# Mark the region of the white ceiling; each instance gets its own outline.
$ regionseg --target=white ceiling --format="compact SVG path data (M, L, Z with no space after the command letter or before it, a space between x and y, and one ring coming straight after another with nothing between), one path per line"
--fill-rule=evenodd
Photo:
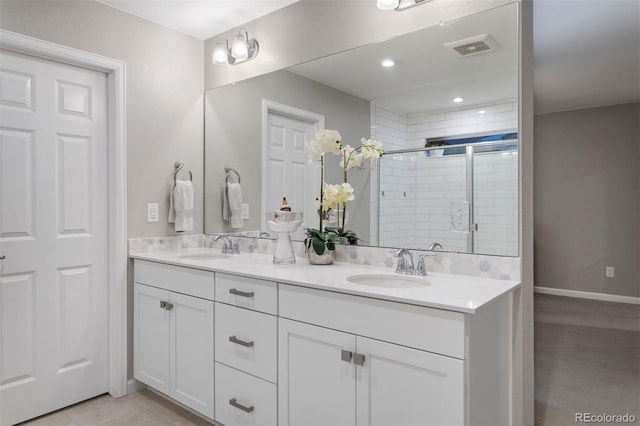
M584 108L596 106L640 101L640 0L534 0L534 85L536 113ZM201 39L207 39L293 3L298 0L97 0L103 3ZM412 13L408 11L388 13Z
M96 0L105 4L143 18L169 28L179 31L200 39L205 40L296 2L297 0Z
M516 4L497 8L461 19L444 26L436 26L378 43L362 47L295 66L289 69L295 73L367 100L375 100L379 104L408 115L427 112L487 104L495 101L516 100L518 91L517 35ZM500 46L495 50L462 58L453 54L444 44L476 36L488 33ZM396 65L390 68L381 67L381 61L387 58L395 59ZM464 102L460 104L453 103L452 99L458 96L464 97Z

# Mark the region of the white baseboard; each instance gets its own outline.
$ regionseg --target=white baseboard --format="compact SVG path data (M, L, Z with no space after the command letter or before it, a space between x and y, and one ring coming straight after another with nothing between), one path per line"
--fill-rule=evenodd
M602 293L580 291L534 286L534 292L544 294L556 295L560 296L598 300L612 302L640 305L640 297L625 296L619 295L614 295Z
M140 382L135 379L129 379L127 382L127 395L132 394L137 392L146 388L146 385L141 382Z

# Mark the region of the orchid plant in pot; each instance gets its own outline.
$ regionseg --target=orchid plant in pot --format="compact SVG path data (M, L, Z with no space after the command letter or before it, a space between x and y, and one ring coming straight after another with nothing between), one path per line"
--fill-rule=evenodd
M346 203L355 199L353 187L347 182L347 170L353 167L358 167L362 165L365 159L378 158L383 151L381 143L377 141L362 139L359 147L354 149L350 145L342 146L340 132L324 129L317 132L314 139L307 142L310 163L319 162L321 182L320 196L317 200L316 206L319 217L319 225L318 229L308 228L306 232L305 247L311 263L318 264L332 264L335 253L335 246L342 243L357 244L358 238L354 232L345 229ZM342 157L340 165L343 169L343 184L327 184L324 180L325 153L331 153ZM340 212L340 206L342 211L341 226L331 227L323 227L324 222L328 220L334 210Z

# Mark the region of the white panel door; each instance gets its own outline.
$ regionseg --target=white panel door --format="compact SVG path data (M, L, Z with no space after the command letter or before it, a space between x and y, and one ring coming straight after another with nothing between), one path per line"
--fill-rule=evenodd
M357 353L364 355L364 364L357 369L357 422L358 426L371 425L405 426L414 425L463 425L465 420L464 389L464 361L406 347L357 336Z
M0 58L0 255L6 256L0 278L0 424L12 424L108 392L108 171L106 75L100 73L3 51Z
M265 212L279 210L281 206L282 198L286 197L293 211L302 211L304 225L291 235L298 240L304 239L304 227L317 227L318 216L315 210L315 198L319 196L319 167L309 164L306 142L314 137L316 129L315 123L274 113L270 111L267 117L266 165L265 166L266 178ZM268 226L264 231L269 232Z
M343 360L343 350L353 354L355 347L355 335L279 318L279 375L278 382L279 408L278 413L280 425L301 426L313 425L326 426L355 425L356 401L355 366L349 356Z
M210 418L214 418L214 302L207 300L171 292L170 298L171 302L170 310L171 314L170 339L171 343L170 360L170 396L178 401Z

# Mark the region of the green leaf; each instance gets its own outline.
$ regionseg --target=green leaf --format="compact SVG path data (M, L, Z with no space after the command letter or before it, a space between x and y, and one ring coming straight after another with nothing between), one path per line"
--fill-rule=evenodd
M319 255L320 255L324 254L325 248L326 245L324 241L318 238L313 238L312 240L313 248L314 252Z

